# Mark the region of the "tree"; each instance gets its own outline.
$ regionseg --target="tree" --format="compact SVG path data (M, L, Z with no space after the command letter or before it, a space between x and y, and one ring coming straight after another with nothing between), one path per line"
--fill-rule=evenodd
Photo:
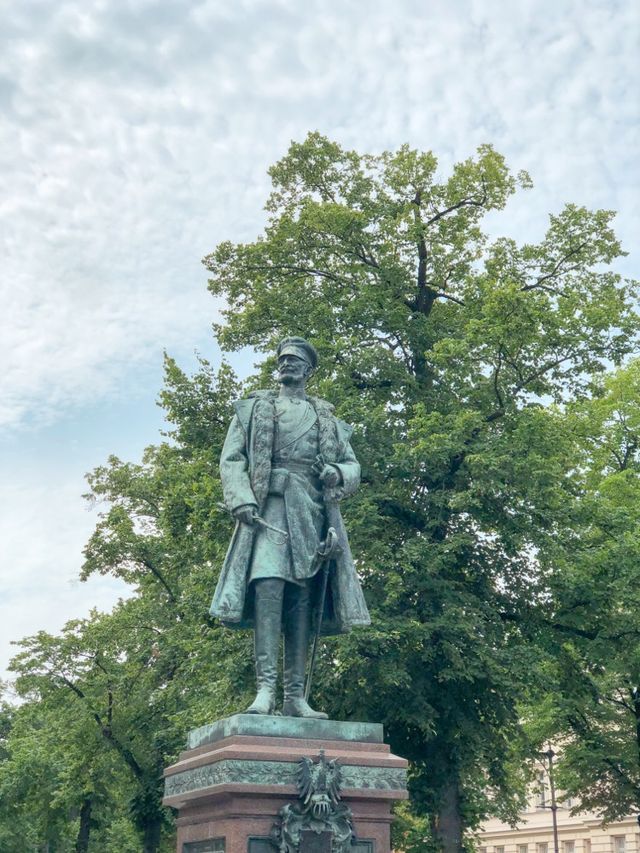
M639 322L632 303L637 289L606 267L623 253L611 227L612 213L569 205L552 217L541 242L519 246L513 239L487 240L480 227L484 214L502 209L516 189L531 186L527 173L512 176L501 156L488 145L455 167L447 181L436 180L436 157L404 147L375 157L346 150L314 132L270 170L274 190L266 204L269 220L263 235L251 244L222 243L206 260L212 293L229 306L216 332L222 348L253 347L270 353L286 334L303 334L316 345L322 358L314 392L337 403L337 414L355 426L355 449L363 464L363 489L345 510L374 618L372 629L326 644L321 674L325 702L334 715L383 719L393 746L412 761L411 792L416 807L437 816L434 825L446 849L461 849L463 827L474 825L486 808L515 808L507 789L509 747L520 735L517 705L534 652L518 640L546 587L533 556L563 523L568 446L558 417L545 403L587 395L591 376L622 360L632 349ZM270 384L274 362L267 356L255 383Z
M26 850L87 853L91 837L106 842L110 835L121 850L134 852L138 847L127 847L122 837L110 832L114 812L125 803L128 790L127 779L118 769L111 753L104 748L88 716L66 697L49 695L45 698L30 697L17 708L7 707L9 723L0 760L0 848L7 853L21 853Z
M216 466L230 414L230 400L237 394L235 378L225 367L215 377L205 361L196 377L189 379L167 358L165 387L161 396L169 421L177 425L169 440L146 450L141 464L125 464L113 456L89 476L89 500L103 506L96 529L86 547L82 577L109 572L129 582L133 594L107 614L93 612L88 619L69 622L58 637L41 632L20 642L22 650L12 662L17 688L38 725L27 726L23 737L8 738L7 788L13 787L23 765L18 754L44 754L49 762L41 777L60 792L58 799L64 806L54 812L67 838L75 829L79 843L87 845L89 834L125 851L130 824L139 834L131 849L153 853L170 843L172 829L169 812L162 807L162 770L178 756L187 729L227 714L248 698L252 680L248 638L229 643L229 633L213 623L206 612L213 590L213 563L220 563L233 525L218 505L221 495ZM67 737L60 739L41 722L50 715ZM51 751L51 738L61 749ZM60 766L52 772L54 755ZM105 773L105 759L113 771Z
M62 822L79 818L76 851L87 850L92 829L97 823L105 798L109 812L109 793L120 787L129 794L132 818L140 831L144 853L156 853L160 838L160 829L164 816L161 809L152 809L153 794L158 788L163 765L155 741L162 736L162 728L148 730L146 725L157 726L159 721L153 710L142 706L143 699L149 699L149 689L140 689L148 663L133 642L125 643L126 629L132 632L132 608L129 604L109 615L95 613L88 619L68 623L58 638L42 632L21 642L22 650L11 664L18 673L17 690L31 702L28 706L38 725L27 725L22 741L14 736L11 742L13 758L19 757L20 742L35 743L48 759L56 758L56 774L45 773L55 791L50 805L59 801Z
M566 424L575 437L575 465L572 473L573 495L568 497L571 516L570 534L550 540L540 554L541 564L549 579L549 610L553 631L549 636L542 689L531 712L536 714L531 727L537 736L563 744L557 778L564 791L578 802L575 810L592 809L609 822L640 811L640 520L637 509L640 504L640 362L634 361L623 369L595 381L591 397L569 407Z
M622 253L611 227L612 213L569 206L553 217L542 242L520 246L508 238L489 242L480 228L484 214L503 209L512 193L531 184L525 172L512 177L502 157L487 145L438 182L434 155L403 149L373 157L346 150L314 133L273 166L266 232L253 244L222 244L206 260L213 294L227 299L226 323L216 328L223 349L250 345L268 354L253 377L241 386L225 364L216 372L205 361L190 379L168 358L161 402L174 429L136 465L112 457L89 476L90 499L102 505L97 527L86 548L83 576L110 572L129 583L133 595L109 613L70 623L57 638L44 633L25 639L14 666L25 703L19 727L8 711L5 755L0 754L0 785L23 778L31 755L47 757L46 779L60 781L59 810L38 817L37 842L83 843L83 825L97 843L128 850L133 831L146 853L167 847L171 823L161 805L160 771L179 752L184 731L245 706L253 683L249 634L228 632L205 614L231 532L231 521L222 509L217 463L235 397L272 382L274 344L287 334L303 334L315 343L322 359L312 392L337 403L337 414L355 426L354 445L363 466L363 488L344 508L373 620L372 628L324 641L318 664L318 697L334 718L382 720L393 748L410 759L411 809L403 809L398 828L405 849L422 849L434 839L447 850L460 850L464 836L489 812L514 818L525 783L519 760L531 746L520 723L521 706L547 667L561 684L556 652L560 644L588 682L609 696L607 679L634 671L619 641L617 669L605 667L605 654L587 643L579 600L572 601L574 575L589 595L592 557L611 580L619 554L609 531L635 535L628 473L615 480L595 464L596 446L584 437L606 434L590 422L602 398L592 379L632 351L639 324L632 304L637 289L607 268ZM48 753L48 738L67 724L68 749ZM633 549L629 548L617 608L632 577ZM104 760L113 780L102 789L91 783ZM598 504L605 482L618 497ZM591 707L590 726L607 729ZM90 799L92 827L81 809ZM579 442L577 424L591 424ZM51 714L51 728L36 725Z

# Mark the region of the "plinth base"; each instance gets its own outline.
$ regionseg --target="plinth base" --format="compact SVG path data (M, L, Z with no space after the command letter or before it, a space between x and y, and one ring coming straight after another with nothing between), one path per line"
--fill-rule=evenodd
M322 749L327 760L339 759L342 777L341 802L351 808L357 843L351 849L356 853L389 853L390 807L395 800L406 799L406 760L392 755L383 738L382 725L257 715L235 715L191 732L188 739L188 750L180 755L178 762L165 771L165 804L178 810L178 853L276 853L269 836L283 806L300 802L296 783L300 758L307 757L316 762ZM310 850L327 843L320 835L312 832L302 846Z

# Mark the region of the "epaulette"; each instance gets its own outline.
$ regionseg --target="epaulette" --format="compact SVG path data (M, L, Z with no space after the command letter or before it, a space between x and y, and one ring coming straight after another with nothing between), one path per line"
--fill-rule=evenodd
M247 396L247 399L266 398L274 398L278 396L277 392L271 389L261 389L250 392Z
M330 415L334 412L335 406L329 402L316 397L308 396L309 401L310 401L317 411L320 410L324 413Z

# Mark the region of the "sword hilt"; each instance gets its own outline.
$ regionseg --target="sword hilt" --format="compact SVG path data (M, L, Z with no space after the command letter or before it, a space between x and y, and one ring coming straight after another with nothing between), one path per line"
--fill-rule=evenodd
M267 522L260 516L256 512L252 516L254 523L256 523L267 529L279 534L287 539L289 538L289 533L274 526ZM223 502L218 502L217 505L220 509L228 511L227 507Z
M272 525L267 522L255 512L252 517L254 522L260 525L266 529L277 533L282 536L287 540L289 537L289 533L279 528Z

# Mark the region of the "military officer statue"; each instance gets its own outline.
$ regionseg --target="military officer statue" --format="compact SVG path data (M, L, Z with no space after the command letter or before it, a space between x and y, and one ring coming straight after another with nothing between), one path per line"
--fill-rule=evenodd
M371 622L358 580L338 507L338 499L353 493L359 485L360 468L350 444L351 427L334 416L331 404L305 394L306 383L318 363L315 348L302 338L288 337L277 346L279 391L258 391L235 403L235 416L231 422L221 456L220 467L225 502L237 522L211 606L211 613L229 627L254 627L257 696L245 713L274 714L280 638L284 634L284 699L282 713L287 716L324 718L328 715L312 709L305 698L305 672L312 622L325 633L339 633ZM323 567L322 552L326 550L330 525L332 538L338 543L327 564L328 582L322 583Z

